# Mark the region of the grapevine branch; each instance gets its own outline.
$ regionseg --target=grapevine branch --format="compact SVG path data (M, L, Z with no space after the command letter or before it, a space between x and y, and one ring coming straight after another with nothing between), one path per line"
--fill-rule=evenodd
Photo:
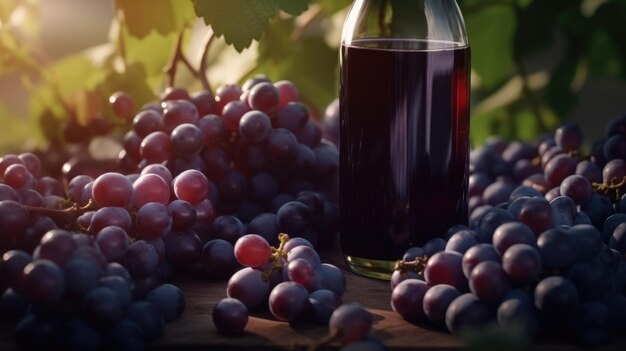
M214 33L211 33L208 37L201 56L201 60L198 69L195 69L189 60L184 54L182 49L182 45L184 38L184 30L179 33L179 34L175 43L170 59L164 68L164 72L168 78L168 86L174 86L177 72L177 67L178 63L182 63L201 83L204 89L212 92L208 78L206 75L206 70L207 58L210 47L213 42L215 37Z

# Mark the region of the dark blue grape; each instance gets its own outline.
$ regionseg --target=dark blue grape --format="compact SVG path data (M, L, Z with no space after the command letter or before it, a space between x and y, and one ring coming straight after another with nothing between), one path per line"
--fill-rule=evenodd
M239 300L232 298L224 298L215 305L213 309L212 316L213 322L218 331L225 334L236 334L243 331L248 321L249 316L247 307Z
M271 132L267 139L267 152L271 160L280 163L284 163L294 161L298 155L298 140L288 129L278 128Z
M211 226L210 233L211 239L221 239L225 240L234 245L237 240L240 237L245 234L245 229L244 225L237 217L233 216L221 216L216 218Z
M276 219L276 215L273 213L262 213L251 220L248 226L248 232L258 234L267 240L270 245L276 245L278 242L278 235L280 232L280 228L277 223Z
M194 231L184 231L182 232L169 232L163 239L165 246L167 260L177 267L187 267L200 261L202 253L202 241Z
M467 250L463 256L462 263L462 269L465 277L469 279L471 272L475 266L482 262L487 261L501 262L501 257L492 244L482 244L478 244L474 246Z
M579 304L579 298L577 290L572 282L560 276L551 276L541 280L535 289L534 296L534 303L537 309L542 312L563 318L567 318L569 316L573 316Z
M85 297L83 304L87 318L93 323L100 326L105 326L113 324L122 318L123 314L123 307L114 291L106 287L97 287L89 292Z
M448 251L455 251L463 254L470 248L475 245L480 244L481 240L480 236L475 232L471 230L461 230L453 235L447 242L445 250Z
M451 302L446 312L445 322L447 327L450 332L456 335L461 335L469 331L475 330L486 325L493 320L493 312L491 307L485 302L480 300L474 295L469 292L458 297Z
M281 206L277 213L277 222L283 232L290 234L300 233L309 227L312 223L312 215L308 207L303 203L296 201L291 201Z
M103 273L101 265L96 260L80 257L75 257L68 261L63 268L66 280L66 289L67 293L82 297L85 294L98 286L99 280Z
M434 324L441 327L445 326L445 318L447 309L453 300L460 296L460 292L453 286L445 284L440 284L429 288L423 298L422 308L426 317Z
M165 319L166 323L177 319L181 314L185 308L186 303L185 301L185 297L179 288L171 284L163 284L148 293L146 297L147 301L155 305L160 311Z
M112 276L107 276L100 279L99 285L110 289L115 292L118 300L123 307L128 306L132 300L132 287L130 281L120 276L114 275Z
M276 195L278 190L278 185L273 177L268 174L264 172L256 174L250 178L249 192L250 196L253 199L260 202L268 202L272 200Z
M256 110L252 110L243 115L239 122L239 133L243 139L249 142L258 142L266 138L270 133L272 129L270 118L265 113Z
M236 271L241 268L241 267L234 255L234 249L232 244L227 241L220 239L214 239L207 242L204 246L202 251L201 262L204 269L209 276L216 278L228 278Z

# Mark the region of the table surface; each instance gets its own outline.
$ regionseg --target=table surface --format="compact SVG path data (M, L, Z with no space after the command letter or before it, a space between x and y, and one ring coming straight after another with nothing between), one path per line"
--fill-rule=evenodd
M166 325L164 335L150 346L153 350L187 350L191 349L232 350L305 350L325 336L328 331L326 327L310 323L293 325L273 319L269 313L260 312L251 316L243 334L235 336L226 336L218 334L212 322L211 313L215 303L226 296L226 282L211 280L195 274L179 275L173 283L182 289L186 297L186 308L179 319ZM374 317L372 334L383 341L388 350L457 350L464 349L468 346L459 338L427 326L418 326L405 321L390 309L390 288L388 282L361 277L347 271L346 265L336 252L328 252L322 255L324 261L335 264L344 270L347 283L347 289L343 297L343 302L358 302L367 307ZM536 342L530 349L539 351L548 350L568 351L586 350L567 340ZM8 326L1 326L0 331L0 350L13 350L15 346ZM594 349L622 351L626 350L626 335L613 336L611 343ZM485 350L485 344L478 344L468 348L475 350ZM333 343L322 350L339 348L339 343ZM502 350L491 343L490 350ZM527 348L517 346L518 350Z

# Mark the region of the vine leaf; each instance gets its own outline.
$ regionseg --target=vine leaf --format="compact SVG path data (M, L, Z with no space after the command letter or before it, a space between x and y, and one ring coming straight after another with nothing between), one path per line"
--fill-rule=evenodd
M207 25L211 25L213 30L218 37L223 35L226 42L233 45L237 51L241 52L244 49L250 46L253 39L258 40L266 29L271 19L275 16L278 9L278 0L192 0L197 17L202 17Z
M198 0L192 0L196 15L203 18L207 25L211 25L213 30L218 37L223 35L226 42L234 46L236 50L240 52L251 45L252 40L259 40L264 32L266 31L271 20L275 18L279 9L291 15L298 15L307 9L309 4L310 0Z
M193 12L191 5L188 1L170 0L160 0L156 4L154 0L115 0L116 8L123 13L126 25L130 34L139 38L144 38L153 31L163 35L181 31L189 20L193 19Z
M296 16L307 10L309 5L310 0L279 0L279 5L281 10L292 15Z

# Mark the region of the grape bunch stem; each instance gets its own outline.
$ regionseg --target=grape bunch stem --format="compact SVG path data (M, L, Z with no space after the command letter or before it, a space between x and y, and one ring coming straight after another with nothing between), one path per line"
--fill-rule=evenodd
M622 187L626 186L626 176L621 179L618 183L618 179L614 176L610 181L602 183L597 183L593 182L592 185L594 191L599 192L603 192L607 194L611 191L615 191L615 199L619 199L621 195L620 191Z
M398 270L402 272L413 271L422 275L428 261L428 256L423 257L416 257L415 260L410 261L400 260L396 261L394 270Z
M272 247L272 254L270 259L272 263L271 266L262 273L262 279L266 282L270 281L270 277L275 271L284 269L283 261L287 258L287 254L284 250L284 246L290 238L288 234L284 233L280 233L278 237L279 241L279 246L276 248Z

